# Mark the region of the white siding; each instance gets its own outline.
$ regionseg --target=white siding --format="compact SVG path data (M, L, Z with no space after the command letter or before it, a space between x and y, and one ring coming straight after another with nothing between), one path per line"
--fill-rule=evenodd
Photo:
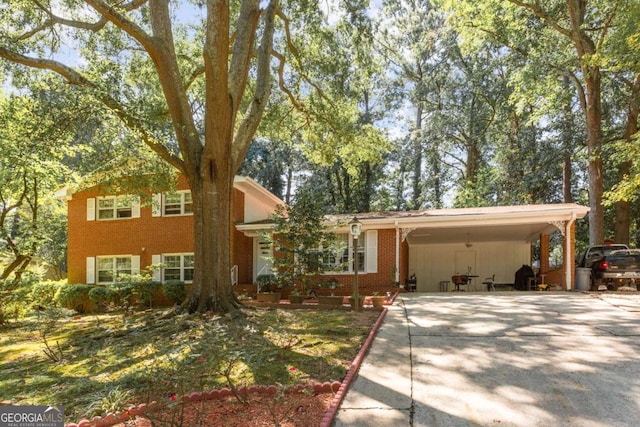
M415 273L417 278L417 291L422 292L438 292L440 281L451 281L451 276L457 273L466 273L466 271L456 271L456 259L465 259L465 266L475 251L475 266L472 273L480 277L474 279L472 283L472 290L480 291L485 290L481 284L484 279L495 274L495 283L513 283L516 271L524 264L530 264L531 249L529 243L523 242L488 242L475 244L470 248L465 248L464 243L429 245L414 245L409 248L409 274Z

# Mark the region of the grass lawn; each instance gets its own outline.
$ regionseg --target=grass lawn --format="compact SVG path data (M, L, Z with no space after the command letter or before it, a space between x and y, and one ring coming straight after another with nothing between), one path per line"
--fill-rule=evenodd
M245 309L237 316L186 315L163 317L167 310L149 310L145 312L124 312L70 317L60 311L39 313L21 321L0 327L0 399L11 401L15 404L62 404L65 408L65 418L73 420L122 409L128 405L166 399L174 392L178 395L221 387L280 384L285 385L342 380L378 314L379 310L343 311L262 309Z

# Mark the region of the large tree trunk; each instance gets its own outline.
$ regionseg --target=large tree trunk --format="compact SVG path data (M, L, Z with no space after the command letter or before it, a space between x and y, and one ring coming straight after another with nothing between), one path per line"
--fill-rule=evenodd
M591 245L602 244L604 240L604 209L602 203L602 199L604 187L603 178L603 164L601 154L601 79L599 69L585 66L583 71L585 75L587 109L586 113L587 133L587 141L589 184L589 203L590 207L589 218L589 237Z
M194 275L192 291L183 304L182 309L190 312L199 311L229 312L238 307L231 285L230 273L231 267L231 229L232 225L231 210L231 197L233 189L233 176L228 173L217 173L209 169L214 166L209 166L203 173L193 176L194 182L190 182L194 207L194 228L195 244Z
M422 192L422 161L423 157L422 136L422 126L423 106L421 102L418 102L417 107L415 127L412 137L412 145L414 156L412 187L413 192L412 196L412 200L410 208L415 210L420 209L423 201Z
M626 142L631 142L632 137L638 132L638 117L640 113L640 75L638 75L630 85L631 94L629 104L627 108L625 132L623 138ZM615 242L629 244L630 242L630 228L631 216L630 212L631 206L629 200L617 201L615 205L616 210L615 231ZM627 179L631 173L632 161L626 161L619 166L618 177L620 181Z
M568 153L564 155L563 164L563 203L572 203L573 201L571 189L572 181L572 168L571 155Z
M559 21L554 21L550 15L545 12L538 2L523 2L519 0L509 0L510 2L529 9L537 16L563 35L571 39L576 51L577 57L581 64L581 71L584 88L575 77L574 82L581 98L581 105L585 113L587 132L587 139L589 186L589 203L590 207L589 218L589 236L591 245L604 243L604 210L602 204L603 188L603 168L601 156L601 137L602 133L601 122L601 71L599 67L591 64L591 57L597 54L597 47L584 25L589 3L583 0L567 0L566 5L570 25L568 29ZM607 31L603 31L598 34L605 35Z
M601 94L601 75L600 68L596 65L591 65L589 57L597 53L597 49L595 44L583 27L586 14L587 3L579 0L568 0L567 4L571 27L570 35L576 50L577 56L581 63L581 70L585 85L584 102L587 132L588 171L589 177L589 203L590 207L589 218L589 236L591 245L602 244L604 240L604 209L602 203L602 199L604 187L603 178L603 165L601 155L602 117Z

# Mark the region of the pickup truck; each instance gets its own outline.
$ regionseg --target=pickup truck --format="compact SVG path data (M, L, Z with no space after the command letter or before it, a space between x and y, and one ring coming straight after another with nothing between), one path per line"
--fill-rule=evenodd
M629 286L637 289L637 285L640 284L640 250L634 249L628 249L626 245L615 244L590 247L585 254L581 262L582 266L586 268L591 268L591 290L616 290L621 286Z

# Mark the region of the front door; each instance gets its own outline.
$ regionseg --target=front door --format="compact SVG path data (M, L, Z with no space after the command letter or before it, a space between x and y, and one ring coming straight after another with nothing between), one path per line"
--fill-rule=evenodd
M259 275L272 273L272 264L273 252L271 243L262 238L254 238L254 270L253 268L254 275L253 280L255 284Z

